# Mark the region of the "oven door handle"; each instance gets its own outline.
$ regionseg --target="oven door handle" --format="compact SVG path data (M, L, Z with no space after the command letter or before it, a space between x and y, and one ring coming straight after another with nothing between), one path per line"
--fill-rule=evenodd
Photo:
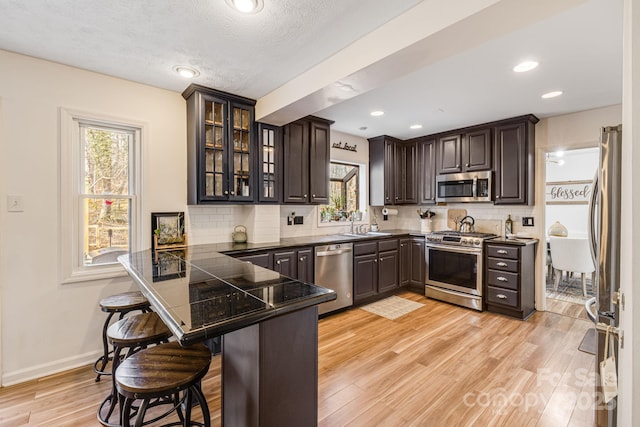
M477 255L481 254L481 248L475 248L460 246L453 246L441 245L430 243L426 243L426 249L435 249L440 250L457 253L465 253Z

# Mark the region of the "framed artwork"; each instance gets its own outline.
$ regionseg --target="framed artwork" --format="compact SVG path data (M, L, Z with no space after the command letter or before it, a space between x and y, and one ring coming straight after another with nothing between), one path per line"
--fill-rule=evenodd
M186 237L184 230L184 212L173 212L169 213L151 213L151 220L152 250L169 249L183 247L187 246Z
M548 205L588 204L591 196L592 188L592 180L580 180L578 181L566 181L546 182L545 198L547 206Z

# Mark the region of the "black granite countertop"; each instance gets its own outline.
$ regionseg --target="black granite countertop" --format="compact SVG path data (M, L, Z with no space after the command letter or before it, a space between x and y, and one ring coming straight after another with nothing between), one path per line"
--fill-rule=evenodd
M380 233L389 233L385 235L378 234L353 236L341 234L295 237L291 238L283 238L277 241L264 243L225 243L198 245L198 247L205 247L218 252L230 255L235 255L241 253L257 252L271 249L297 247L360 241L373 239L394 238L413 236L418 237L424 237L425 233L417 230L395 229L390 230L384 230Z
M135 281L161 318L183 345L201 341L252 325L273 317L336 299L336 293L331 290L287 277L273 271L234 259L215 250L216 245L198 245L186 249L158 253L157 259L150 250L120 256L118 260Z

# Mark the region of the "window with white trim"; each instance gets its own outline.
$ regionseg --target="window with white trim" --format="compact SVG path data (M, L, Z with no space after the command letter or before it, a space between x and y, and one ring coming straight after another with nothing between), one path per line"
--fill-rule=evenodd
M118 256L136 250L139 246L139 235L141 168L141 140L143 133L143 125L122 120L75 112L62 109L61 114L60 163L61 187L60 228L62 282L73 282L112 277L124 272L117 260Z

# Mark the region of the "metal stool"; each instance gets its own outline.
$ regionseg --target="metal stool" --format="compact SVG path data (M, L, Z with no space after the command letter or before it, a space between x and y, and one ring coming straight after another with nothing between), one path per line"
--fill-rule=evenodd
M142 350L127 358L120 364L115 374L115 382L121 401L122 427L129 427L131 417L136 416L136 426L140 426L153 423L176 411L180 421L167 424L165 426L181 425L186 426L196 425L210 427L210 415L207 402L201 390L200 382L209 370L211 358L211 352L205 345L200 343L185 347L176 342L172 342ZM160 415L148 421L144 421L144 417L148 408L153 405L152 400L171 396L172 407ZM203 423L190 421L194 395L200 406L204 421ZM140 398L142 402L135 414L131 413L133 401ZM181 391L184 391L182 399L178 398ZM164 403L170 402L166 399Z
M123 358L123 351L127 351L124 360L139 351L144 349L151 345L163 343L167 343L172 334L165 324L164 324L156 312L149 312L148 313L136 314L120 320L115 323L108 328L107 333L109 341L114 347L113 355L112 372L116 373ZM110 419L118 402L118 395L115 385L115 377L112 376L112 389L111 394L106 397L101 404L98 410L97 416L99 421L104 425L109 426L117 426L121 425L120 420L116 423L111 422Z
M102 299L99 304L102 311L109 314L104 324L102 333L103 343L103 355L97 359L94 365L94 371L97 375L95 382L99 382L102 375L110 376L111 372L105 371L106 366L111 359L109 355L110 351L108 346L107 335L107 330L114 314L119 313L119 319L122 319L128 312L139 310L143 312L150 312L150 304L140 291L134 291L113 295ZM98 368L98 364L102 365Z

